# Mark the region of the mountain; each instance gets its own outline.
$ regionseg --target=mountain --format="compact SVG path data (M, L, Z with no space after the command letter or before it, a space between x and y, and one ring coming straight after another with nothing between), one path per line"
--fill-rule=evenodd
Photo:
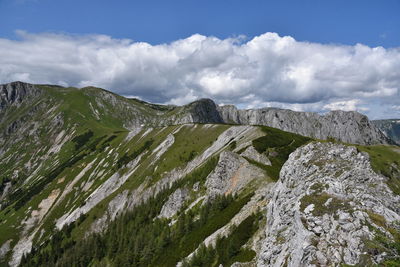
M231 122L236 124L257 125L264 125L299 134L319 139L324 139L333 138L344 142L358 144L387 144L392 142L384 136L380 130L371 124L367 117L357 112L352 111L348 112L344 111L332 111L324 115L320 115L316 113L308 112L297 112L289 110L273 108L267 108L251 110L239 110L232 106L221 106L220 112L224 122Z
M358 144L389 144L394 142L384 134L368 120L366 116L356 112L332 111L324 115L308 112L297 112L283 109L269 108L246 110L239 110L233 105L218 106L210 99L202 99L180 107L174 106L152 104L136 99L128 99L99 88L89 87L80 89L43 85L32 85L19 82L15 82L0 87L2 98L1 107L14 103L19 104L26 96L33 103L39 99L43 102L43 98L65 104L59 107L67 112L74 111L73 117L85 120L92 124L98 121L106 122L107 126L129 129L140 127L156 127L189 123L221 123L245 125L261 125L268 126L314 138L321 139L333 138L343 142ZM9 112L15 112L11 108Z
M122 97L99 88L89 87L80 89L16 82L0 86L0 218L0 266L220 266L309 266L313 265L330 266L346 264L395 266L400 261L400 176L399 147L391 144L364 116L357 113L334 112L325 116L274 109L242 111L229 107L220 107L207 98L182 106L159 105ZM291 127L292 132L258 124L274 124L275 114L289 121L279 122L280 127ZM340 131L321 131L330 124L347 129ZM295 129L299 118L309 118L303 125L309 129ZM322 126L311 127L312 118L323 122ZM322 140L318 134L329 134L330 142ZM339 143L353 137L357 144ZM293 131L304 131L310 136L298 135ZM331 133L338 134L335 141Z
M400 144L400 119L390 119L386 120L375 120L371 121L374 125L382 131L386 136L394 141L398 144Z

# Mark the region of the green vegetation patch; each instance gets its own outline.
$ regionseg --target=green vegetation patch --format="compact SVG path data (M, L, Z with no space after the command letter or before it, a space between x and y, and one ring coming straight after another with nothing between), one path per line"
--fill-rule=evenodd
M311 213L315 216L321 216L325 214L333 214L339 210L351 210L351 207L346 200L342 200L334 196L328 194L324 192L302 196L300 208L302 211L311 204L314 204L314 208ZM325 203L329 200L327 199L332 199L327 206Z
M92 136L93 138L93 131L89 130L77 136L72 139L72 143L73 141L75 145L75 150L78 150L83 146L89 141Z
M256 139L252 142L255 149L260 153L267 153L270 160L272 164L271 166L262 166L262 168L266 170L267 174L276 182L279 178L279 173L283 165L287 160L289 156L294 150L312 140L311 138L287 132L270 127L264 126L259 126L266 135L262 137Z
M356 146L361 151L366 152L369 154L371 162L371 166L374 171L385 176L389 178L387 183L389 187L395 194L400 195L400 154L398 151L399 147L380 145L376 145L372 146Z
M45 242L39 247L33 249L31 253L23 257L21 266L88 266L97 262L107 261L111 262L111 266L175 266L177 262L196 248L205 238L228 222L243 206L248 201L250 196L242 197L220 196L204 204L200 209L198 214L182 212L174 225L170 226L168 220L157 218L165 200L171 192L170 188L166 189L140 205L113 220L104 233L90 235L83 239L73 240L72 232L83 220L79 220L71 225L65 227L54 235L55 237ZM243 243L248 234L240 228L235 239ZM242 257L248 256L249 252L244 250ZM236 255L241 255L238 251Z
M175 141L172 145L159 160L157 170L152 174L153 178L153 182L155 182L162 178L163 174L175 168L184 166L189 162L202 153L217 139L219 135L231 126L225 125L208 125L199 124L195 125L189 125L177 126L181 129L174 134Z
M196 266L200 267L217 266L221 264L224 266L229 266L236 262L249 262L257 255L253 250L243 247L258 229L259 220L262 218L261 214L252 214L244 220L237 226L233 226L230 230L230 234L226 237L219 237L217 240L216 245L207 247L202 243L195 255L189 260L183 262L183 267Z
M154 142L154 140L153 139L149 139L144 142L144 144L137 149L130 153L126 153L121 157L117 160L116 165L114 166L116 169L120 169L120 168L136 158L142 153L150 148L150 147Z
M385 261L381 262L379 266L391 267L400 266L400 233L393 228L385 227L392 235L393 239L390 238L384 233L379 229L376 228L369 225L369 228L373 230L375 236L373 240L364 240L364 251L366 255L361 262L364 266L372 266L372 257L380 254L385 253ZM371 219L375 222L373 218Z

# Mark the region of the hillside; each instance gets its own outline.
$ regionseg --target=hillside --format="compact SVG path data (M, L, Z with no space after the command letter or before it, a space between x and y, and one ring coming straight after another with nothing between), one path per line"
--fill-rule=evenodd
M18 82L0 86L0 231L0 263L6 266L182 266L295 266L357 264L364 266L399 264L400 248L400 147L387 144L389 140L363 116L355 113L336 112L323 116L274 109L256 111L266 116L256 115L247 121L238 121L211 100L204 99L181 107L152 104L134 99L128 99L98 88L66 88L47 85L33 85ZM295 130L307 132L309 136L293 133L298 125L295 120L304 116L316 126L322 119L321 127ZM288 118L292 120L292 130L286 131L258 124L269 124L271 113L285 119L278 128L289 127ZM333 121L347 126L339 131L322 131ZM357 141L357 145L342 143L347 138ZM323 134L329 135L331 142L324 141Z

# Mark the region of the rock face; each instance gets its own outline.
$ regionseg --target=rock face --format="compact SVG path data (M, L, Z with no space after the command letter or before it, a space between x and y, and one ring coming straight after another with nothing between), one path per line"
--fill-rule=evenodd
M220 156L219 161L215 169L207 178L206 185L207 191L207 195L212 196L226 193L230 188L236 173L245 163L246 165L246 160L245 160L236 154L231 152L222 152Z
M218 106L210 99L201 99L184 106L183 112L188 114L184 116L183 115L183 119L179 119L173 123L175 124L190 123L224 123L224 122L220 115L218 111Z
M367 116L361 114L357 112L335 111L331 111L325 115L309 112L297 112L289 110L273 108L269 108L245 110L239 110L234 105L217 106L211 99L201 99L185 106L178 114L180 114L173 123L177 124L184 123L225 123L247 125L263 125L272 127L310 137L321 139L333 138L347 143L364 144L387 144L393 142L368 120Z
M394 119L390 120L375 120L371 121L373 125L374 124L377 127L384 133L385 133L387 137L388 137L394 141L398 144L400 144L400 119Z
M258 153L254 147L253 146L249 146L245 151L241 153L241 156L246 157L259 163L266 165L271 165L271 162L266 155Z
M11 240L9 240L5 242L0 248L0 259L3 259L4 257L10 249L10 246Z
M181 208L184 205L185 201L188 197L189 191L185 189L178 188L173 194L171 194L166 202L163 206L160 213L160 217L165 218L170 218L174 216Z
M210 173L206 180L207 196L212 197L216 195L236 193L251 181L264 176L264 172L257 167L248 163L244 158L233 152L227 151L223 151L220 155L219 161L214 171Z
M40 94L42 90L40 90L33 85L25 83L19 82L14 82L6 84L0 85L0 113L8 107L13 105L17 106L21 104L23 100L27 98L31 98Z
M366 116L356 112L332 111L323 116L316 113L306 112L297 112L288 110L273 108L268 108L248 110L239 110L231 105L226 106L221 106L219 109L223 122L250 125L263 125L272 127L310 137L321 139L327 139L331 137L344 142L359 144L386 144L391 141L377 128L370 122Z
M375 240L378 230L390 240L394 240L389 230L398 227L397 223L400 219L400 196L393 194L386 184L386 178L373 172L367 154L358 152L356 148L329 143L310 143L292 153L282 169L280 175L280 179L272 190L273 194L267 208L267 218L266 235L258 262L258 266L336 266L342 263L364 266L381 262L387 256L386 252L377 250L371 252L369 245L379 241Z

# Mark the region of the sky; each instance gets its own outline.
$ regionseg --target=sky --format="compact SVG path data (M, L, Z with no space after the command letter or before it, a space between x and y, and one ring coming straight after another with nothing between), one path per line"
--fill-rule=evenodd
M180 105L205 97L211 98L220 104L235 104L242 108L257 108L270 106L323 113L333 109L355 110L368 115L371 119L390 118L400 118L400 0L337 0L333 1L311 0L256 1L220 0L143 1L103 0L0 0L0 84L17 80L34 83L47 83L80 87L91 85L101 87L125 96L140 98L147 101Z

